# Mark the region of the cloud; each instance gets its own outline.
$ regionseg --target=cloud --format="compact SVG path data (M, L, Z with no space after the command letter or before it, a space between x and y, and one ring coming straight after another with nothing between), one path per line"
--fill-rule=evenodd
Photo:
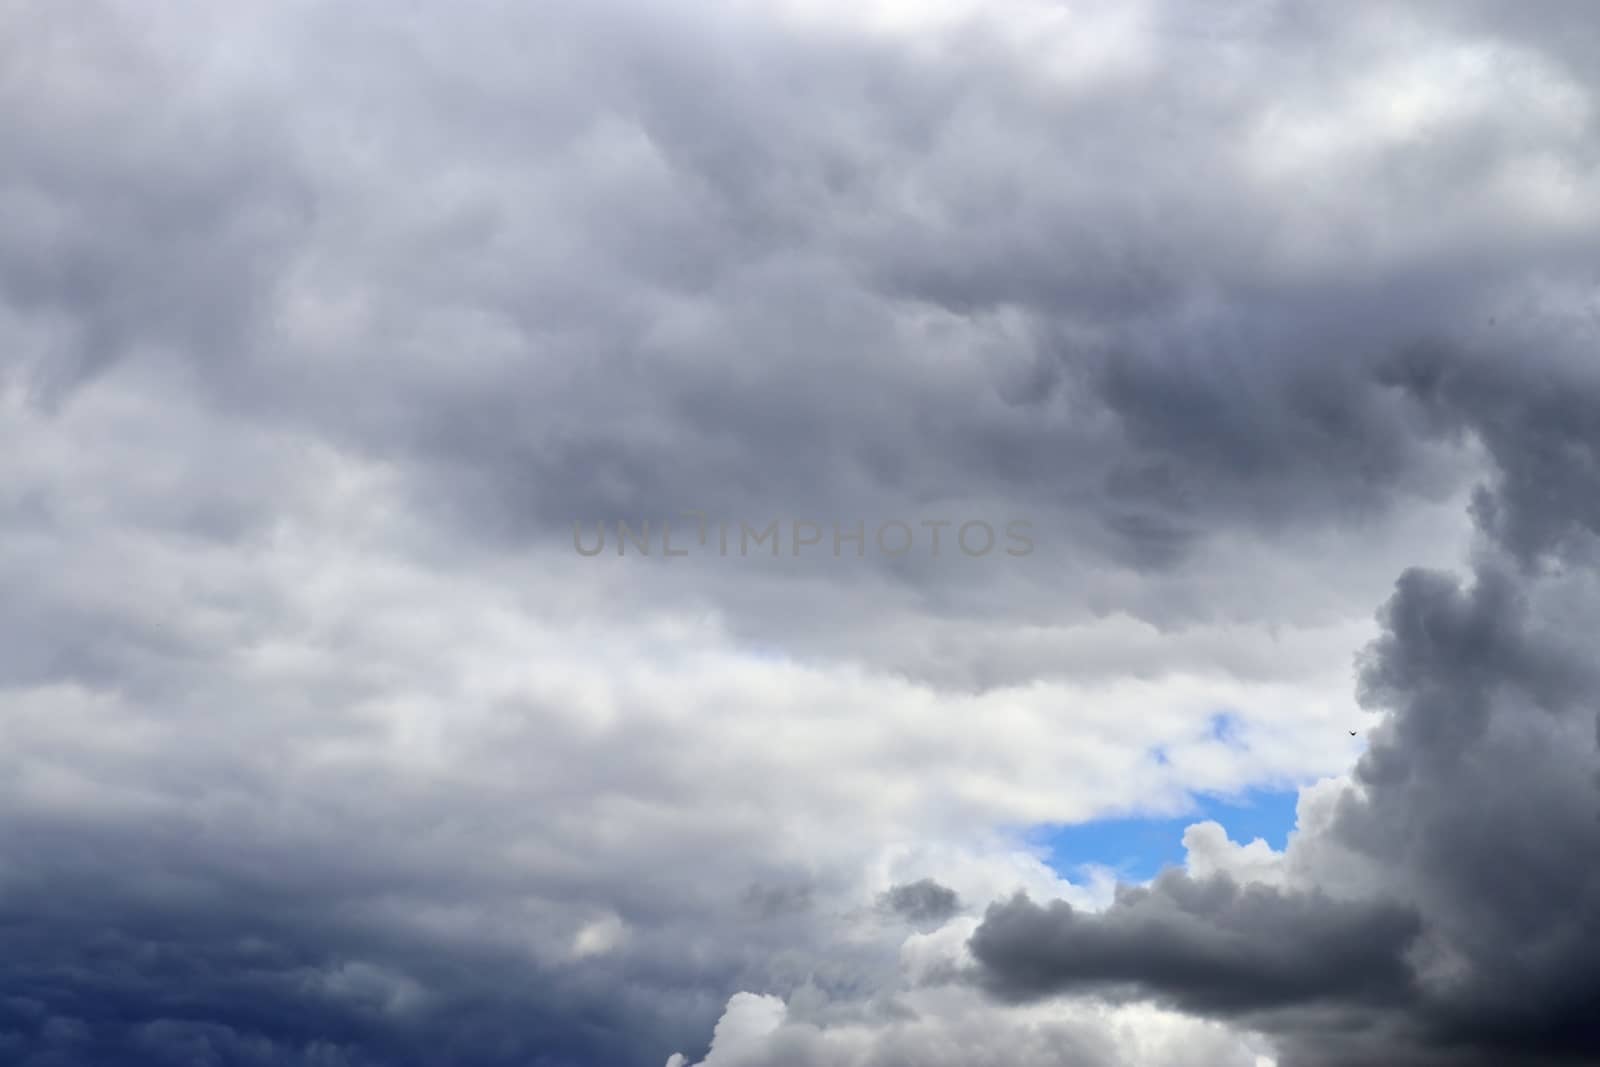
M961 908L959 895L953 890L928 877L917 881L893 886L879 898L882 906L914 923L939 923L955 915Z
M1262 5L1199 18L1185 4L600 2L176 6L105 2L0 10L0 719L0 1057L20 1063L652 1065L669 1055L762 1063L1253 1063L1259 1024L1301 1062L1583 1052L1593 841L1592 514L1593 78L1585 8L1550 4L1538 20L1484 5ZM674 518L685 507L732 521L1032 520L1038 549L1028 558L579 558L571 523ZM1068 883L1033 843L1037 826L1189 810L1190 796L1302 785L1300 830L1281 857L1191 830L1189 873L1115 895L1104 874ZM1354 771L1352 654L1375 639L1359 688L1379 723ZM994 989L1089 991L1022 1005L949 980L982 964ZM1137 991L1227 1023L1123 1000ZM1075 971L1044 949L1089 945Z
M694 1062L676 1053L666 1067L796 1067L821 1063L876 1067L913 1063L942 1067L1002 1061L1026 1067L1067 1062L1085 1067L1131 1063L1170 1067L1202 1062L1211 1067L1270 1067L1272 1060L1255 1043L1218 1026L1155 1010L1060 1006L1049 1010L997 1009L968 991L956 989L911 995L864 1018L820 1019L796 1017L792 1004L776 997L739 993L730 998L705 1059Z
M1338 902L1306 894L1284 894L1270 887L1239 886L1224 875L1201 881L1173 869L1159 876L1150 888L1126 888L1108 911L1084 917L1059 900L1043 909L1024 896L991 907L972 940L972 953L1005 993L1024 996L1064 989L1130 984L1195 1013L1241 1014L1287 1004L1333 1000L1388 1002L1406 999L1409 974L1403 955L1421 930L1417 915L1403 906Z
M1185 868L1202 879L1224 874L1238 882L1280 885L1285 878L1284 856L1259 837L1243 845L1231 841L1225 828L1214 820L1187 826L1181 839L1186 851Z
M1585 1003L1596 979L1592 961L1577 947L1593 940L1600 917L1595 881L1582 858L1600 838L1594 775L1597 678L1579 637L1597 609L1586 496L1562 494L1547 465L1579 462L1595 444L1586 418L1560 419L1558 396L1593 396L1584 374L1547 361L1506 377L1497 366L1430 362L1409 384L1449 422L1484 438L1496 465L1475 503L1485 539L1470 578L1416 568L1403 573L1381 615L1385 631L1366 653L1361 679L1362 698L1385 714L1328 819L1293 836L1284 859L1288 886L1237 887L1227 876L1167 872L1148 890L1129 890L1103 915L1082 916L1063 902L1044 908L1023 898L992 907L971 941L985 981L1015 995L1118 984L1212 1015L1248 1013L1254 1024L1282 1035L1286 1063L1419 1062L1590 1062L1598 1039ZM1351 864L1367 884L1353 888L1335 870ZM1306 1015L1333 1005L1340 1012L1320 1022ZM1335 900L1318 886L1340 886Z

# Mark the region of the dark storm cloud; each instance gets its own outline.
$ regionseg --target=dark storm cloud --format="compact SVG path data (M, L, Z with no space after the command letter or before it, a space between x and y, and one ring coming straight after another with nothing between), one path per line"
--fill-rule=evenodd
M1380 375L1414 399L1436 431L1470 434L1481 443L1495 467L1495 479L1479 491L1475 503L1476 518L1496 540L1527 564L1548 553L1592 551L1593 535L1600 532L1600 500L1593 491L1600 465L1600 413L1594 404L1600 385L1592 354L1593 332L1581 328L1564 334L1532 329L1509 336L1502 351L1468 358L1433 345L1413 349L1387 363Z
M1238 1015L1284 1005L1328 1000L1380 1004L1409 1000L1410 976L1403 957L1421 929L1417 915L1403 905L1342 902L1254 885L1239 886L1223 875L1204 882L1167 870L1149 888L1121 887L1116 902L1104 913L1081 914L1061 900L1042 907L1023 896L991 906L971 942L972 952L1003 995L1024 997L1077 988L1116 991L1120 985L1167 1000L1186 1011Z
M1079 915L1061 902L1043 908L1025 899L994 905L971 942L986 982L1014 996L1119 985L1215 1014L1243 1013L1284 1040L1285 1064L1600 1062L1595 990L1600 988L1600 880L1590 859L1600 851L1600 796L1595 787L1600 676L1585 645L1600 612L1592 546L1592 504L1600 487L1591 458L1600 438L1592 413L1600 399L1588 367L1546 358L1511 364L1435 350L1406 358L1400 380L1437 424L1480 438L1495 466L1475 503L1486 541L1470 578L1417 568L1402 575L1380 617L1385 631L1366 653L1360 681L1363 700L1385 714L1329 829L1291 842L1289 862L1303 858L1311 887L1239 889L1167 871L1150 890L1128 890L1105 915ZM1402 904L1387 910L1370 896L1332 902L1313 887L1352 863L1367 871L1368 891ZM1340 1009L1319 1024L1312 1009Z
M1513 602L1518 593L1504 573L1481 569L1469 590L1440 574L1407 574L1385 612L1390 628L1364 674L1368 698L1395 709L1355 771L1368 799L1342 807L1333 833L1349 848L1392 864L1396 885L1424 909L1439 968L1421 1012L1440 1040L1593 1059L1600 1054L1600 1034L1592 1008L1600 973L1590 947L1600 938L1600 883L1587 859L1600 847L1600 803L1592 773L1597 757L1592 728L1600 681L1573 627L1572 605L1544 602L1545 619ZM1583 587L1585 620L1593 620L1593 575L1570 581Z
M0 848L11 858L0 875L0 1043L8 1064L138 1065L261 1064L265 1067L409 1064L659 1067L669 1050L703 1047L730 988L773 983L770 967L787 942L744 923L724 945L685 950L686 938L734 917L723 901L702 901L703 916L691 919L669 878L573 872L587 888L547 875L534 884L486 864L472 841L449 841L438 812L484 832L511 804L505 797L473 801L459 789L438 793L401 815L408 832L431 838L408 850L354 845L388 831L340 826L324 811L320 829L252 825L215 835L196 817L103 820L11 811L0 830ZM607 899L642 929L635 941L607 955L572 959L537 943L543 905ZM858 982L871 973L871 961L845 949L815 971L817 989ZM654 896L667 891L679 898L668 906Z
M183 893L145 894L65 880L41 891L12 891L0 909L1 981L10 996L0 1002L0 1049L11 1049L7 1063L136 1065L259 1064L269 1067L319 1064L585 1064L597 1062L659 1065L653 1049L699 1041L716 1002L686 993L672 998L689 1018L672 1020L667 1001L629 993L617 975L600 969L538 967L515 951L414 937L365 919L336 897L265 898L248 886L201 886L191 873ZM64 833L44 845L57 850L73 841Z

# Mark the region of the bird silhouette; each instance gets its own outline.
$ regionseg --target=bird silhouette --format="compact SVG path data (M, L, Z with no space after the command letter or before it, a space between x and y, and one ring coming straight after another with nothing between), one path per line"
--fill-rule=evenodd
M1357 732L1356 730L1350 730L1349 733L1352 736L1356 736Z

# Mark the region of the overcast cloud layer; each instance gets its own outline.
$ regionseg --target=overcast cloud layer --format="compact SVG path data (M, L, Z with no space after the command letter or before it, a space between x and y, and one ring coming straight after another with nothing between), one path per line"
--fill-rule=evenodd
M21 1065L341 1067L1317 1067L1600 1063L1600 683L1590 644L1600 622L1600 13L1584 0L1506 5L894 0L37 4L0 0L0 1060ZM1298 823L1282 851L1197 818L1183 836L1188 860L1144 885L1120 884L1099 855L1051 855L1048 828L1117 816L1175 816L1250 790L1299 790ZM652 523L655 553L580 555L573 524ZM966 555L956 534L964 522L1028 523L1032 552ZM777 521L780 553L715 553L718 525ZM872 542L884 521L908 523L918 549L894 558ZM818 548L791 551L795 520L821 530ZM665 519L688 556L661 557ZM865 552L832 544L861 522Z

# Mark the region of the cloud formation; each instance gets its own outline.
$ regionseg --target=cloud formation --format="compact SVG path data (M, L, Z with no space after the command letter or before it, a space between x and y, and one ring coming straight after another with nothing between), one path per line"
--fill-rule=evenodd
M1443 425L1473 429L1495 462L1490 480L1473 499L1485 540L1469 580L1441 571L1408 569L1382 612L1383 633L1367 652L1361 678L1363 699L1386 713L1328 821L1295 835L1288 848L1289 886L1237 887L1224 872L1203 880L1170 870L1148 890L1131 890L1105 913L1083 917L1061 902L1043 908L1024 897L991 907L971 946L986 981L1015 995L1120 984L1211 1015L1247 1014L1256 1026L1285 1033L1285 1064L1400 1063L1593 1062L1600 1044L1591 1009L1600 975L1587 948L1600 938L1600 892L1586 859L1600 843L1600 800L1595 772L1600 731L1595 670L1581 640L1597 610L1588 495L1562 492L1599 442L1584 412L1595 398L1584 368L1536 362L1507 377L1498 366L1441 363L1438 354L1407 366L1407 384ZM1338 879L1342 900L1330 901L1318 884ZM1320 1025L1306 1014L1340 1009Z
M589 1065L969 1064L1305 1065L1593 1060L1596 681L1583 644L1595 624L1595 258L1600 251L1593 15L1586 4L1253 5L1204 14L1183 3L593 0L540 3L164 6L0 4L0 759L0 1058L20 1064ZM1029 557L582 558L571 547L572 522L670 519L689 508L729 521L1032 520ZM1187 870L1119 889L1091 855L1048 856L1039 829L1109 816L1185 814L1198 796L1300 787L1300 826L1283 854L1191 826Z

